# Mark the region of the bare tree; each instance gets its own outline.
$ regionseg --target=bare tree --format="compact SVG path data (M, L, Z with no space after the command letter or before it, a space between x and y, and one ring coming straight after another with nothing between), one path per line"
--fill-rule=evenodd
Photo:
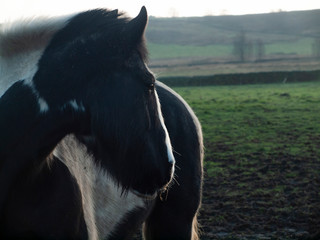
M315 37L314 42L312 45L312 50L314 57L319 58L320 58L320 38L316 38Z
M244 62L245 60L245 52L246 38L245 33L242 29L238 34L234 40L233 45L233 53L236 58L241 62Z
M246 36L246 34L244 30L241 30L234 40L233 45L233 53L236 58L241 62L244 62L248 60L252 57L254 49L253 50L253 45L252 41L248 40Z

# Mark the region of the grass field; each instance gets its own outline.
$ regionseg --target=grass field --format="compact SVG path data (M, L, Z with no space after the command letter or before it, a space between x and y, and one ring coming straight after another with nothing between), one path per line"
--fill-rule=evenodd
M148 47L150 54L150 59L163 59L193 57L213 57L232 56L232 45L225 45L221 44L217 45L197 46L189 45L162 44L148 43Z
M320 145L316 145L315 137L320 137L320 82L314 82L312 83L284 84L229 86L219 86L187 88L176 88L175 90L184 97L196 112L203 126L204 136L207 145L211 145L220 146L221 150L208 148L206 156L218 159L234 158L244 160L253 155L259 153L267 156L273 156L280 153L302 157L320 157ZM224 151L228 149L233 151Z
M239 73L260 72L287 71L310 71L319 69L320 59L313 56L312 49L313 39L309 38L301 38L294 41L281 41L270 43L265 45L265 55L258 62L255 50L252 54L245 62L239 62L237 57L233 55L233 48L232 44L219 44L203 46L147 43L150 55L150 67L155 73L161 77L176 76L197 76L221 74Z
M148 43L148 47L150 54L150 59L168 59L175 58L198 57L229 57L231 61L233 57L233 44L217 44L201 46L191 45L160 44L152 43ZM292 54L308 56L312 56L312 47L313 39L309 38L300 38L295 41L281 42L270 43L265 45L265 52L266 56L274 54Z
M205 233L203 239L242 239L246 236L253 239L284 239L303 239L318 233L320 220L320 81L311 83L225 86L174 88L193 108L202 123L206 150L205 159L206 178L204 188L203 208L201 215Z
M290 54L305 55L312 56L312 45L314 40L310 38L302 38L296 41L286 42L280 42L269 44L268 43L265 47L266 54L272 54L279 53Z

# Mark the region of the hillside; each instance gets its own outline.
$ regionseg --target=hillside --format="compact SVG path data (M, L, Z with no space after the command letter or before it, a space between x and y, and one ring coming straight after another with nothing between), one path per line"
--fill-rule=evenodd
M298 38L309 38L320 37L320 10L312 10L310 11L280 12L276 13L232 16L214 16L200 17L178 18L157 18L151 17L149 23L147 34L147 38L151 43L164 44L191 45L198 45L225 44L232 43L234 36L241 30L245 31L250 36L256 38L262 38L267 44L276 41L283 41L294 40Z
M320 10L285 12L236 16L215 16L180 18L157 18L151 17L146 35L150 54L150 68L160 76L184 76L207 75L230 73L265 72L276 71L293 71L300 70L307 71L320 69ZM235 43L242 34L246 55L242 58L235 54Z

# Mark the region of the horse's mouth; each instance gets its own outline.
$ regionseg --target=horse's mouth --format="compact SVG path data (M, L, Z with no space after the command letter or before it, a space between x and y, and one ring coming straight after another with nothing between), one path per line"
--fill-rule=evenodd
M158 195L158 192L156 192L153 194L143 194L135 190L131 190L134 195L138 196L138 197L143 199L149 201L155 200Z

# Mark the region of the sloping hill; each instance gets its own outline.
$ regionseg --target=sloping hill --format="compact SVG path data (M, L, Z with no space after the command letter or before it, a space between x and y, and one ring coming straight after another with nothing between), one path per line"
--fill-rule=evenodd
M239 31L243 30L252 38L263 38L265 43L271 43L275 41L288 41L303 37L309 37L311 38L320 37L320 10L313 10L309 11L281 12L276 13L233 16L213 16L201 17L179 18L157 18L151 17L147 33L147 38L150 43L166 44L189 45L200 45L225 44L232 43L235 36Z

